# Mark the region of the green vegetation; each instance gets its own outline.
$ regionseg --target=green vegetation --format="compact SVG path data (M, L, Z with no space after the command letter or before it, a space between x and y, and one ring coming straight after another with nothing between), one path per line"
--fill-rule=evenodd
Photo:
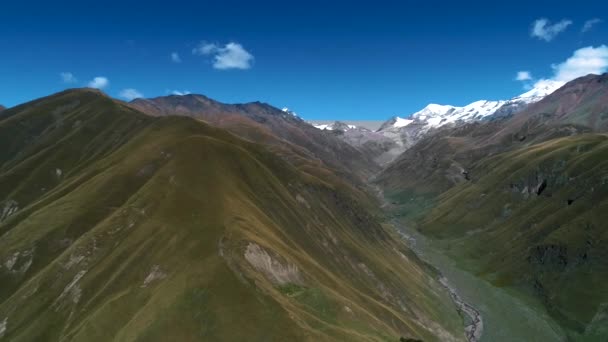
M279 157L264 146L244 141L225 131L186 117L151 118L91 90L66 91L7 111L0 125L0 142L5 147L0 153L0 323L5 324L4 338L11 341L54 340L94 341L303 340L395 340L401 335L426 340L463 340L462 322L449 298L428 270L369 210L375 206L366 196L317 163Z
M482 159L469 170L473 181L463 182L438 197L438 204L419 221L419 228L423 233L443 240L449 253L464 266L500 287L515 289L523 301L540 302L552 317L564 327L571 339L597 341L606 334L608 293L605 283L608 278L607 255L604 245L608 238L605 222L608 218L608 185L606 173L608 169L608 136L586 134L572 137L556 139Z

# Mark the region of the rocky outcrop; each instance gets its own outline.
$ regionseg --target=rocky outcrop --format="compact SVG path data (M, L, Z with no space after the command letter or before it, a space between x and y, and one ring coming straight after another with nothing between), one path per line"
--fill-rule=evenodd
M250 242L247 247L244 254L245 259L257 270L262 273L273 283L279 285L290 284L303 284L302 276L298 267L294 264L281 259L279 256L273 256L267 251L256 243Z
M19 209L18 203L15 201L10 199L5 201L0 206L2 209L0 212L0 223L1 223L7 219L12 215L16 213Z

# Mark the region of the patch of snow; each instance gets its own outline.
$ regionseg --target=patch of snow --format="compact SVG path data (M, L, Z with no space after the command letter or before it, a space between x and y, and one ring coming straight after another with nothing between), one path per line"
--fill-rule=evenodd
M292 111L287 107L283 107L285 108L282 108L282 111L291 115L295 117L298 117L297 113L296 113Z
M338 121L336 121L330 124L318 124L310 123L316 128L322 130L338 130L347 131L356 129L360 128L358 126L350 124L348 124Z
M321 124L319 125L312 125L316 128L322 130L333 130L333 126L328 124Z
M398 117L395 117L395 121L393 125L393 127L405 127L415 121L411 119L406 119Z

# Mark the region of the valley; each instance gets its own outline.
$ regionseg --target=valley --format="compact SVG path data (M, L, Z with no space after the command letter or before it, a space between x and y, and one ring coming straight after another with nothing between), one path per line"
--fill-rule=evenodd
M404 242L423 260L439 270L442 276L441 281L452 294L453 299L464 313L465 327L468 341L566 341L564 334L559 326L543 309L540 303L532 301L526 302L518 297L515 293L497 287L465 269L446 253L445 243L429 238L412 228L408 224L396 219L392 222L400 232Z
M5 110L0 115L0 201L0 338L17 341L41 340L180 340L252 338L337 341L346 340L394 341L400 338L427 341L600 341L606 334L605 305L608 295L602 285L607 273L604 227L608 138L604 133L606 103L597 99L608 93L608 75L590 75L573 81L507 115L495 109L515 102L497 102L491 112L454 119L425 121L431 106L409 119L391 118L376 131L341 123L314 128L292 112L263 103L225 104L200 95L169 96L122 103L95 89L71 89ZM232 328L236 319L251 322L236 333ZM451 107L440 117L464 111Z
M608 7L601 1L397 1L103 1L3 1L0 17L0 342L608 342Z

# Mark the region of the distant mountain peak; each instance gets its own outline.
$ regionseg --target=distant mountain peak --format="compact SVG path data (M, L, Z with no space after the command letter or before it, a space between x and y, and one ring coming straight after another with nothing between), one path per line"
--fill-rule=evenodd
M393 116L382 124L378 130L379 131L383 131L389 129L399 128L404 127L408 125L414 121L414 120L408 118L404 118L397 116Z
M512 100L518 99L522 100L531 99L541 98L546 96L552 93L559 88L563 86L566 83L561 81L547 80L542 80L537 82L533 88L526 92L518 96L513 98Z
M543 80L536 83L532 89L518 96L508 100L478 100L464 106L445 105L433 103L429 104L420 110L408 116L400 117L395 115L382 124L378 132L391 139L404 151L421 139L429 132L443 126L485 120L510 116L525 109L530 104L538 102L564 85L564 82L549 80Z
M360 127L342 122L340 121L336 121L330 124L313 124L314 127L321 130L328 130L335 131L333 130L347 131L356 129L367 130L366 128Z
M542 80L537 82L534 88L520 95L509 100L479 100L462 107L449 105L444 105L433 103L429 104L419 111L412 114L406 120L397 116L393 117L383 124L379 131L388 130L400 129L407 126L415 122L419 124L418 129L425 130L459 122L468 122L480 120L491 116L498 112L504 115L509 115L516 111L522 110L525 106L538 101L545 97L564 85L564 82L549 80Z

